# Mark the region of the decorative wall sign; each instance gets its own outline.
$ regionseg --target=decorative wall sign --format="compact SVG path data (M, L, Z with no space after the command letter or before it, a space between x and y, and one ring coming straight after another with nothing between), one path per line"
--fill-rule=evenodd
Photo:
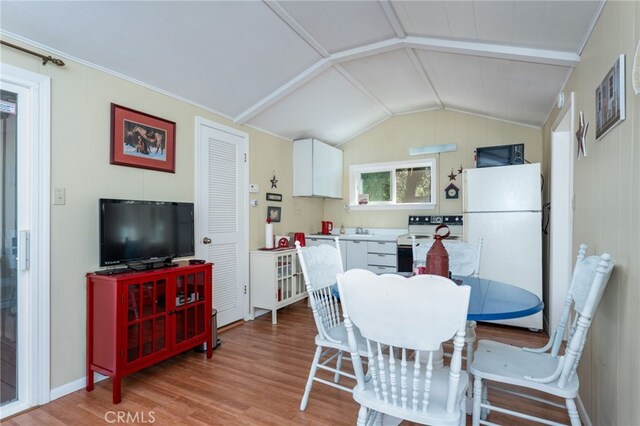
M270 193L266 193L266 200L269 201L274 201L281 202L282 200L282 194Z
M173 173L175 172L175 139L176 123L111 103L111 164L142 168Z
M267 218L271 220L271 222L280 222L281 220L281 207L279 207L269 206L268 209L267 214Z
M271 185L271 189L277 189L277 185L278 181L276 177L275 170L273 172L273 176L271 180L270 179Z
M459 189L455 184L451 183L445 188L445 191L446 199L458 199L459 197Z
M584 117L584 113L580 110L579 117L579 127L576 133L578 144L578 160L581 154L585 157L587 156L586 137L589 123L585 123Z
M603 136L617 124L625 119L625 55L621 54L618 59L597 88L595 93L596 109L596 139L600 139Z

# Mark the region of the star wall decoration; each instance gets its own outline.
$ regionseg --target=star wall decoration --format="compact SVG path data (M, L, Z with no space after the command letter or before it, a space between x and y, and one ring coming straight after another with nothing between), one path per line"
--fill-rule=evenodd
M458 174L461 174L463 170L463 167L461 163L460 166L458 170Z
M451 174L448 175L449 180L452 181L456 180L457 175L454 172L452 168L451 170Z
M271 184L271 189L277 189L277 185L278 181L276 177L275 171L274 170L272 179L270 180Z
M586 141L586 137L589 125L588 121L585 125L584 114L582 111L579 114L579 127L577 131L576 130L576 135L578 143L578 160L581 155L585 157L587 156Z

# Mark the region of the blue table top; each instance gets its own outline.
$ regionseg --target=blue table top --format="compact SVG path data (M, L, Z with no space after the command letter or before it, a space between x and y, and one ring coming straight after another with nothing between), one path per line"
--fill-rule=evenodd
M487 279L472 277L464 277L454 276L453 278L462 280L463 284L471 286L471 292L467 319L472 321L493 320L500 320L524 317L540 312L543 308L544 304L539 297L527 290L516 286Z
M483 278L471 277L453 276L454 279L462 281L462 285L467 285L471 287L470 299L467 319L470 321L482 321L510 319L524 317L540 312L543 308L544 304L539 297L529 291L517 286ZM339 298L337 284L332 290L333 294Z

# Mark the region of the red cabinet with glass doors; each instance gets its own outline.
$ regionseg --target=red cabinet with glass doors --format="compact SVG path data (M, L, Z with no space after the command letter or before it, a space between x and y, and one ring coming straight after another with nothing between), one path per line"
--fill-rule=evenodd
M207 346L207 359L212 357L212 264L182 266L142 272L134 272L108 276L91 273L87 275L87 392L94 389L93 371L113 378L113 404L121 401L121 378L134 372L206 342Z

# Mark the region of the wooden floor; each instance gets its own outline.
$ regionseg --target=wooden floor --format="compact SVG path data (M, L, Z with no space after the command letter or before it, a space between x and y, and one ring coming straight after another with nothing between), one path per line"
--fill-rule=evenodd
M190 351L123 379L122 402L116 406L111 403L111 379L99 382L92 393L81 390L3 422L7 425L83 425L112 424L120 412L131 423L150 423L161 425L192 424L226 425L355 425L358 407L349 393L315 382L306 412L299 411L299 405L315 348L313 338L316 333L311 313L304 300L278 311L278 325L272 326L270 314L219 333L223 344L214 351L212 359L207 360L204 355ZM542 346L546 340L546 335L508 327L489 325L478 325L478 338L488 338L529 346ZM523 410L568 424L568 417L564 410L515 398L501 392L489 392L490 402ZM507 425L521 425L530 424L511 417L504 417L494 412L489 417L490 421ZM466 424L472 424L469 416Z

